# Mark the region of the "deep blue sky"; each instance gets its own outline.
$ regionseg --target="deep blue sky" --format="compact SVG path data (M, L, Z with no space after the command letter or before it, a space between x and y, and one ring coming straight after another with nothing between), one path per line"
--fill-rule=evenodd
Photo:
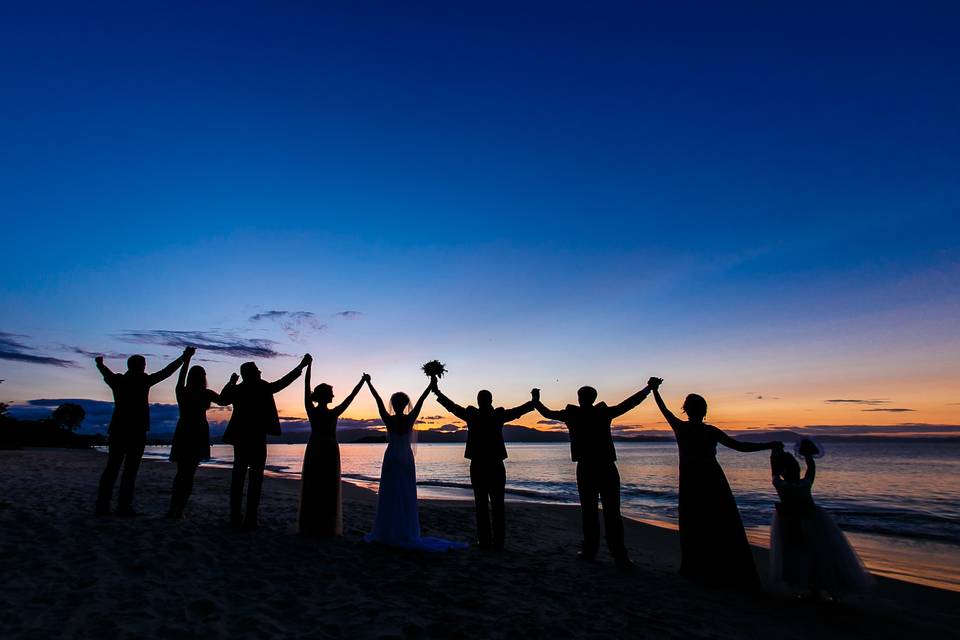
M697 389L731 409L721 417L759 424L813 421L959 421L958 360L960 168L960 8L954 3L820 3L795 7L772 3L540 4L281 3L204 5L7 2L1 7L0 200L4 235L0 374L5 400L108 395L77 350L174 354L171 346L130 343L132 332L219 330L219 337L274 340L278 353L314 352L323 377L344 390L366 368L387 386L416 391L419 363L434 356L450 361L450 390L466 401L479 386L491 387L503 403L518 401L536 383L554 405L570 400L577 385L593 382L612 400L659 372L676 396ZM314 313L295 342L275 321L249 318L270 310ZM823 403L845 395L915 410L888 414ZM227 351L207 366L216 385L244 359ZM84 369L28 360L22 354L76 361ZM750 394L779 398L780 406L748 407ZM280 373L293 363L279 356L263 363L267 373ZM283 401L295 412L297 391Z

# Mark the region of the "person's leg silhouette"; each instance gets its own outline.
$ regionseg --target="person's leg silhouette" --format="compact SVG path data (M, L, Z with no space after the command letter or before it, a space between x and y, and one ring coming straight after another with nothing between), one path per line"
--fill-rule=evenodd
M247 506L243 521L243 527L250 529L258 527L258 514L263 482L266 459L266 443L253 446L249 459L250 474L247 492Z
M230 497L230 521L233 526L241 526L243 519L242 506L244 486L246 477L248 462L245 448L241 446L234 446L234 462L231 476Z
M496 549L503 549L505 542L505 467L501 460L492 467L492 476L489 483L489 491L491 506L493 533L493 544Z
M109 514L113 491L114 486L124 460L125 453L123 448L119 442L110 442L108 448L108 456L106 466L101 476L98 491L98 496L96 504L96 513L99 515Z
M604 527L607 544L612 557L620 564L627 564L628 556L624 541L624 528L620 508L620 478L618 470L614 463L609 463L603 471L600 479L599 488L603 509Z
M178 518L182 517L191 493L194 477L199 462L181 460L177 462L177 472L174 479L169 512L168 515L173 518Z
M579 462L577 466L577 482L581 508L583 536L581 557L586 560L594 560L599 544L599 533L598 490L595 475L595 471L589 463Z
M117 514L122 515L135 515L133 503L136 478L141 461L145 446L145 435L129 442L125 445L123 469L120 480Z
M481 462L475 460L470 463L470 478L474 493L477 535L477 541L480 547L485 548L490 547L492 540L490 526L489 503L489 475L485 465Z

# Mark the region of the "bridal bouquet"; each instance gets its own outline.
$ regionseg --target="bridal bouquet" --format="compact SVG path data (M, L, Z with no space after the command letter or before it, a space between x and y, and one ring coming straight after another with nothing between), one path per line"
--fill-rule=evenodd
M437 360L433 360L426 363L421 367L426 376L441 378L447 371L447 370L444 364Z

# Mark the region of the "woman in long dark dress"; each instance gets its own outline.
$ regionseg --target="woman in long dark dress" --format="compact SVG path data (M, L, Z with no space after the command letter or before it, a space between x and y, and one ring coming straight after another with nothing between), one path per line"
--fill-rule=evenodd
M206 412L214 402L222 407L228 404L221 401L220 394L207 388L206 370L200 366L188 367L192 353L185 353L185 360L181 368L176 388L176 396L180 415L174 433L169 459L177 464L177 471L173 483L170 506L167 516L174 519L182 518L190 495L196 470L200 462L210 458L210 435ZM235 384L239 376L233 373L227 386Z
M759 581L751 552L736 503L726 478L716 458L717 443L740 452L751 452L783 448L781 442L749 443L736 440L717 428L703 422L707 412L707 402L697 394L688 395L682 408L689 420L685 421L678 418L667 408L659 392L660 379L651 377L650 384L657 404L676 435L679 457L679 523L682 559L681 574L708 584L749 589L759 588Z
M318 384L311 393L311 364L306 369L304 392L304 405L311 427L311 434L304 455L301 476L301 493L298 520L298 529L301 534L325 537L342 535L341 479L340 454L336 436L337 419L349 406L369 376L365 374L342 403L333 408L328 407L334 396L332 387L327 383Z

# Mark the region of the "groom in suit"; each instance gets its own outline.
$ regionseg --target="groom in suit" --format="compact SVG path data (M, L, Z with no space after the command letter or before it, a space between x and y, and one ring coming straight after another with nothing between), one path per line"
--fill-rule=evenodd
M486 390L479 391L477 395L478 406L463 407L453 402L440 391L435 376L432 380L432 388L440 404L452 414L467 424L467 439L464 457L470 460L470 477L475 499L478 546L483 549L493 548L500 551L504 548L505 534L504 496L505 492L505 472L504 459L508 458L502 432L505 424L520 417L534 409L534 399L511 409L493 406L492 394ZM492 512L492 534L491 529L490 512Z
M243 380L238 384L228 383L221 394L221 404L233 404L233 412L223 436L223 442L234 446L234 461L231 480L230 497L230 524L247 529L255 529L258 525L258 514L267 450L267 435L281 435L280 423L274 395L288 386L301 375L303 369L313 361L308 353L295 368L277 381L269 382L262 379L260 371L254 362L244 363L239 370ZM249 469L246 516L242 512L244 482Z
M612 408L604 403L595 403L598 393L593 387L585 386L578 390L578 405L567 405L565 409L557 411L549 409L540 402L539 395L535 394L535 407L545 418L564 422L569 432L572 458L577 463L576 476L581 508L583 536L582 549L578 557L588 561L594 561L599 545L599 528L598 499L602 501L605 533L609 550L619 569L629 569L633 566L624 543L624 531L620 509L620 478L616 463L616 453L611 431L612 420L638 406L651 392L649 385Z

